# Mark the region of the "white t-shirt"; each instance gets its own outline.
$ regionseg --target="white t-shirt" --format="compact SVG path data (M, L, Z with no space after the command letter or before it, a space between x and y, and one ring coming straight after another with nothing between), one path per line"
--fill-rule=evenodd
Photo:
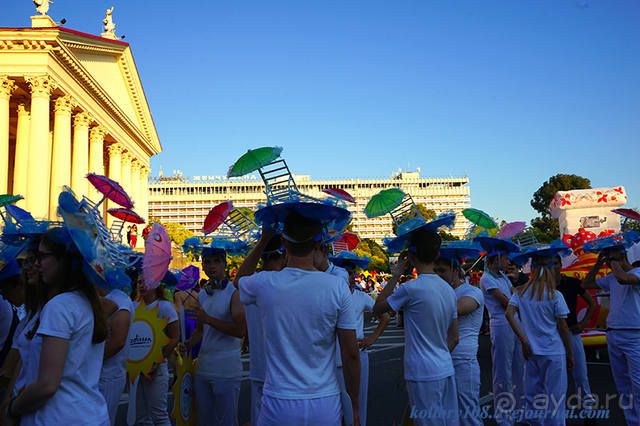
M566 353L561 337L557 328L557 318L566 318L569 313L569 310L563 296L558 290L554 290L553 296L551 299L544 290L541 299L537 300L535 293L531 299L531 287L527 292L521 295L516 292L510 299L509 304L518 308L521 320L520 323L526 337L530 344L533 355L563 355Z
M125 345L120 351L104 361L101 376L102 379L118 379L124 377L126 374L126 362L128 358L129 346L129 338L127 337ZM130 297L120 290L114 289L104 297L114 302L118 307L116 313L122 310L129 312L130 319L129 326L131 326L134 314L133 303L130 298Z
M172 303L166 300L161 300L159 299L146 306L146 309L153 309L157 304L158 308L158 312L157 317L163 319L168 319L167 327L174 322L178 321L178 315L174 306ZM136 301L133 305L134 305L134 316L135 314L135 309L139 306L140 302ZM165 331L166 333L166 327Z
M356 317L356 338L360 339L364 338L364 312L373 312L373 307L375 302L374 299L364 292L356 290L352 292L353 305Z
M208 378L238 378L242 376L241 345L241 339L221 332L209 325L204 324L202 342L198 357L199 358L196 375ZM200 291L198 297L200 304L208 315L221 321L228 322L233 322L230 306L232 296L236 290L232 283L227 281L224 289L213 290L213 294L209 295L206 290Z
M69 344L62 377L57 391L40 409L21 418L21 425L50 425L52 421L62 424L110 425L106 403L98 388L98 383L103 360L104 342L97 344L92 343L94 324L93 312L89 301L78 291L61 293L52 298L43 308L40 318L40 325L36 334L43 336L51 336L68 340Z
M452 359L476 359L478 351L478 336L482 323L484 308L484 297L482 291L478 288L467 283L463 283L454 290L457 301L464 297L469 297L476 301L479 306L469 314L458 317L459 342L452 353Z
M38 312L29 320L26 316L18 326L14 335L12 347L18 350L22 362L22 366L19 372L14 388L18 390L31 383L36 381L38 375L39 363L42 341L42 337L36 333L32 339L28 339L27 335L35 326L40 317L40 312Z
M607 327L615 329L640 329L640 285L623 285L618 282L613 274L612 272L605 277L596 280L596 284L602 289L610 292L610 310L607 319ZM627 272L640 278L640 268L635 268Z
M275 398L286 399L310 399L338 395L339 389L335 371L336 359L336 329L357 329L351 294L343 280L325 272L309 271L288 267L280 271L264 271L239 279L240 299L246 305L257 304L264 328L266 367L264 394Z
M482 275L478 286L482 289L485 299L485 304L489 313L491 324L497 325L506 324L505 310L494 296L488 292L493 289L498 289L509 299L511 296L512 283L502 271L498 277L494 276L491 272L487 271Z
M13 317L13 311L12 307L10 303L0 296L0 351L5 343L8 337L12 323Z
M337 266L330 262L328 262L329 266L325 272L342 279L350 292L349 285L349 276L347 271L343 268ZM341 349L338 338L336 335L336 366L341 369L342 365L342 358Z
M396 312L402 309L404 313L405 335L406 340L404 361L405 369L405 379L415 381L426 381L437 380L454 375L454 369L451 356L446 341L448 330L453 320L457 318L457 309L455 293L451 286L435 274L421 274L414 280L405 283L397 288L387 300L391 308Z

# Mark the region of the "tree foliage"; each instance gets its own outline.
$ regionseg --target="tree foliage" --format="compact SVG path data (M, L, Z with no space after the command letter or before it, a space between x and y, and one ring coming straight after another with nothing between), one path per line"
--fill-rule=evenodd
M363 255L368 257L372 260L367 269L370 270L389 272L388 257L383 248L372 239L365 238L361 240L357 247L355 248L354 252L361 256Z
M181 246L187 238L194 237L194 233L186 228L180 224L176 223L168 223L162 222L150 217L149 224L158 223L163 226L166 230L171 241L176 245Z
M626 231L627 230L633 230L637 232L640 232L640 221L633 220L629 219L627 219L625 224L625 218L621 218L621 223L624 223ZM640 209L636 208L631 209L635 211L640 213Z
M558 220L551 217L549 209L549 205L558 191L566 191L580 189L587 189L591 188L591 183L589 179L573 174L556 174L543 183L541 187L534 193L531 201L531 205L540 215L531 221L531 225L534 233L540 242L548 243L560 237L559 230Z

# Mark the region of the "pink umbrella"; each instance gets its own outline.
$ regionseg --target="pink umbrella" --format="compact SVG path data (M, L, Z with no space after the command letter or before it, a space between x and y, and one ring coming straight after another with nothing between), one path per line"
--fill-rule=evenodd
M322 189L322 192L345 201L355 204L357 202L356 201L352 195L351 195L347 192L339 188L324 188L326 189Z
M205 219L203 227L203 232L206 236L214 231L226 220L233 208L233 205L231 201L225 201L212 208Z
M127 209L133 209L133 203L128 195L119 183L105 176L94 174L96 173L90 173L86 176L89 181L98 191L105 196L95 205L98 206L107 198Z
M160 284L167 271L172 258L171 253L171 245L169 237L165 228L157 223L154 223L147 240L143 260L143 276L146 289L154 289Z
M501 228L497 234L498 238L503 239L510 238L522 232L527 226L525 222L519 221L508 223Z

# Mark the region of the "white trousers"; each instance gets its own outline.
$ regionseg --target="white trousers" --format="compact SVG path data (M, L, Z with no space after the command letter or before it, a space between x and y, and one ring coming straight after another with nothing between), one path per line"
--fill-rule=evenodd
M574 358L574 368L572 372L577 394L580 396L581 402L585 402L585 397L591 398L591 393L588 376L587 369L586 357L582 340L579 334L571 333L571 342Z
M626 420L629 425L637 425L640 421L640 331L624 330L611 330L607 332L607 342L611 368L613 377L620 397L620 405L623 410Z
M460 416L459 422L461 426L475 426L483 424L480 414L479 398L480 388L480 369L477 359L453 359L458 405Z
M341 411L345 426L351 426L354 424L353 413L353 409L350 397L347 392L346 388L346 384L344 378L344 371L342 366L338 366L336 370L337 378L340 391Z
M196 402L196 408L198 423L199 425L234 426L238 426L238 402L240 393L241 379L229 379L207 378L197 375L194 377L194 394Z
M261 408L263 392L264 382L256 380L251 380L251 408L250 421L251 425L257 425L260 412Z
M459 423L459 414L455 379L454 375L443 379L430 381L407 381L408 390L411 407L411 411L410 415L416 426L430 425L457 426Z
M494 415L498 424L510 426L514 424L507 412L524 407L523 377L524 379L523 366L524 360L520 343L507 321L503 323L490 323L491 343L491 350L493 369Z
M298 400L293 400L273 398L267 395L263 395L262 402L262 406L258 422L258 426L281 426L285 425L308 426L341 426L341 406L340 395L321 398Z
M359 411L360 422L361 426L366 426L367 406L368 393L369 373L369 359L367 351L360 350L360 366L361 368L360 373L359 396Z
M522 420L531 425L565 425L565 411L567 382L566 355L532 355L525 363L525 385L527 406L527 411L535 417Z
M136 425L172 426L171 424L167 410L168 372L167 363L159 364L157 376L150 382L142 375L138 381L136 400Z
M99 382L99 390L106 400L111 425L114 426L116 421L118 405L126 384L126 372L125 375L119 378L111 379L100 377Z

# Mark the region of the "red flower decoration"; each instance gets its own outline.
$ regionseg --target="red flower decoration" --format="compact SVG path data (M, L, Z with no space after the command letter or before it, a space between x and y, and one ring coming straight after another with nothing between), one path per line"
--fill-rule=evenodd
M562 198L561 201L561 207L567 205L571 205L571 202L568 200L564 198Z

